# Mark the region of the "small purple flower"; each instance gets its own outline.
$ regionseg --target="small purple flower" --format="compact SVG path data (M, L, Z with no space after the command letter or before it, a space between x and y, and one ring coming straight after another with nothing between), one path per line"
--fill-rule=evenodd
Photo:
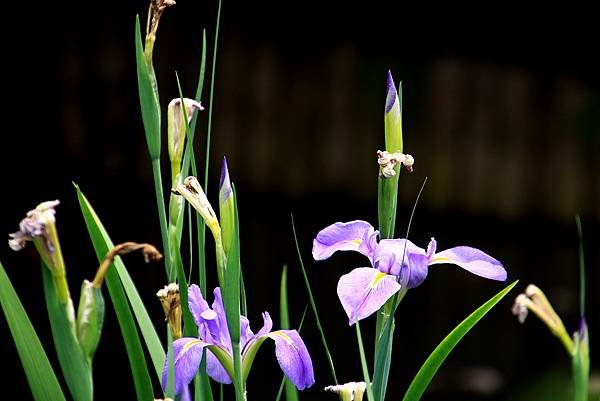
M232 366L232 348L220 288L214 288L214 301L211 309L203 297L198 286L193 285L188 288L188 298L190 310L198 327L199 338L184 337L173 342L175 381L175 394L181 394L196 374L200 364L203 348L207 347L211 352L207 353L207 374L217 382L227 384L231 383L230 370ZM268 338L274 340L277 359L282 370L297 388L301 390L315 383L311 358L303 341L296 330L282 330L272 331L272 321L268 312L263 312L263 327L255 334L251 331L248 319L244 316L240 316L240 344L242 351L242 368L244 372L248 371L258 347ZM163 373L163 387L166 387L168 365L166 361ZM223 359L230 366L225 367L222 363ZM217 359L217 354L221 360Z
M385 239L377 242L378 233L368 222L356 220L346 223L335 223L320 231L313 242L313 259L318 260L328 259L335 251L350 250L357 251L368 257L372 266L356 268L349 273L342 276L338 283L337 292L343 307L349 318L350 325L369 316L376 311L392 296L404 286L409 289L419 286L427 276L429 266L440 264L454 264L474 274L488 279L504 281L507 277L507 273L500 262L478 249L464 246L455 247L436 253L437 243L432 237L427 249L420 248L407 239Z

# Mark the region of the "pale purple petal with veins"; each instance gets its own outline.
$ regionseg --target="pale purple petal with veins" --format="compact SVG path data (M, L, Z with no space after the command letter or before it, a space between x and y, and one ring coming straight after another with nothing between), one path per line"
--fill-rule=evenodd
M173 342L175 394L180 394L191 381L196 374L200 364L202 356L202 350L206 344L196 338L188 338L184 337ZM166 390L168 370L168 358L163 369L162 380L163 390Z
M305 345L303 341L296 330L280 330L268 334L269 337L275 341L276 357L283 372L299 390L312 386L315 382L312 361Z
M356 268L349 273L342 276L338 283L337 292L343 307L349 319L349 326L369 316L375 312L394 294L402 287L400 285L393 276L383 273L376 269L372 268Z
M210 350L205 354L207 355L206 362L207 362L206 367L207 374L214 380L220 383L224 384L228 384L232 383L231 378L222 365L219 361Z
M504 281L507 279L507 273L502 264L497 260L478 249L465 246L459 246L442 251L434 254L429 264L431 265L447 263L456 265L476 275L493 280Z
M375 248L377 244L376 240L378 233L368 222L360 220L356 220L348 222L340 222L332 224L319 232L313 242L313 247L312 252L314 260L323 260L329 258L335 251L356 251L370 258L372 257Z

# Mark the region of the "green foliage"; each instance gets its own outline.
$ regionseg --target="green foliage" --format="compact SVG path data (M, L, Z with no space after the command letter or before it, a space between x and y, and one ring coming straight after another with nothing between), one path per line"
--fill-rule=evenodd
M114 268L108 269L105 280L123 336L139 400L152 399L152 387L149 374L140 340L131 310L133 310L147 347L157 376L160 380L165 359L165 353L159 338L136 288L121 259L117 257L114 261ZM94 248L99 261L103 260L104 256L114 246L100 220L81 190L76 186L77 194L81 210Z
M0 264L0 302L14 342L31 390L34 401L64 401L65 398L50 362L30 320L1 263Z
M65 380L75 401L91 401L93 398L93 386L91 366L84 355L77 339L74 325L67 314L67 311L64 304L59 301L59 296L50 270L44 267L42 271L46 304L56 351L62 370Z
M418 401L424 393L432 379L445 359L466 334L478 323L480 319L488 313L519 281L514 281L477 309L458 325L453 331L448 334L430 355L421 367L411 383L403 398L403 401Z

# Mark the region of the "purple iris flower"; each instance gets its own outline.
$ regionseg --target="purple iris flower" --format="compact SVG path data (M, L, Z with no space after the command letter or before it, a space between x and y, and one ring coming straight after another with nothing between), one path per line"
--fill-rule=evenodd
M175 394L182 394L197 372L201 361L202 351L205 347L212 351L207 353L207 374L218 383L231 384L232 350L225 312L219 286L214 291L214 301L211 309L203 297L197 285L191 285L188 289L188 297L189 307L198 328L199 338L184 337L173 342L175 382ZM303 341L296 330L284 330L272 331L272 321L268 312L263 312L263 327L255 334L251 331L248 319L244 316L240 316L240 346L242 350L242 368L245 380L257 350L268 337L274 340L276 356L282 370L295 386L301 390L315 383L311 358ZM163 387L166 387L168 365L166 361L163 373Z
M315 260L325 260L337 251L348 250L356 251L368 257L372 266L356 268L349 273L342 276L338 282L337 293L351 325L377 311L390 298L404 286L408 289L416 287L424 281L427 275L429 266L437 264L454 264L474 274L488 279L504 281L507 277L507 273L500 262L480 250L465 246L460 246L437 252L437 242L432 238L426 249L420 248L407 239L385 239L377 242L378 232L366 221L356 220L348 222L332 224L319 232L314 240L312 253Z

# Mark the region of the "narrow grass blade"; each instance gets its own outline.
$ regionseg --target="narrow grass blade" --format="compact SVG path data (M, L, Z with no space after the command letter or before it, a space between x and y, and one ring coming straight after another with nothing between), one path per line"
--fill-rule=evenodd
M65 398L53 369L49 361L42 345L30 320L1 263L0 264L0 303L14 342L33 396L34 401L64 401Z
M216 66L218 43L222 1L218 0L218 5L215 32L215 38L213 48L211 75L210 96L209 102L207 135L205 156L206 154L205 165L204 187L206 192L208 182L209 160L212 130L212 116L213 112L214 90L214 85L216 73Z
M481 318L487 314L518 282L518 279L505 288L477 309L457 326L451 333L447 335L430 355L417 373L404 396L402 401L418 401L426 390L429 384L441 365L449 354L463 337L469 332L471 328L477 324Z
M125 303L117 305L113 297L113 304L118 311L117 315L119 319L126 319L131 313L128 305L131 305L152 361L156 376L160 381L165 357L165 352L158 335L153 325L149 315L135 286L120 257L114 259L114 271L110 268L106 280L110 291L120 298L125 299ZM80 189L76 186L77 194L81 210L98 259L102 260L104 256L114 245L96 213ZM121 294L124 288L126 294ZM135 347L132 342L131 347ZM137 338L137 330L135 334Z
M366 391L368 396L368 400L373 400L373 401L377 400L373 394L370 377L363 344L362 335L360 329L360 325L357 321L355 325L356 330L357 342L358 344L361 363L363 374L363 378L365 382L366 386Z
M297 237L293 215L291 215L292 229L298 258L302 271L310 303L316 322L326 354L334 383L337 385L338 381L336 375L332 357L328 347L324 331L319 318L318 312L312 291L306 270L304 266Z
M91 367L87 362L76 337L74 328L69 321L64 305L60 303L52 275L51 271L45 266L41 266L46 303L54 344L64 377L72 396L75 401L91 401L93 398L93 384L91 371Z
M187 176L191 162L193 175L197 177L197 175L194 157L193 143L195 136L195 130L200 113L194 113L190 125L187 142L182 164L182 177ZM204 85L206 61L206 50L207 46L206 37L206 32L204 29L203 31L202 54L197 86L196 90L195 99L197 102L201 102L202 93Z
M236 395L236 401L245 401L245 392L241 361L240 336L240 281L241 271L240 254L239 231L239 223L237 209L237 202L235 186L232 185L232 195L234 202L235 219L234 224L234 234L229 254L227 258L227 266L225 274L225 287L223 293L223 299L232 347L232 351L234 366L234 375L233 379Z
M289 329L290 325L288 304L287 285L287 265L284 265L282 270L280 286L280 315L281 329ZM296 388L290 380L284 377L284 382L286 398L287 401L298 401L299 399L298 392Z

